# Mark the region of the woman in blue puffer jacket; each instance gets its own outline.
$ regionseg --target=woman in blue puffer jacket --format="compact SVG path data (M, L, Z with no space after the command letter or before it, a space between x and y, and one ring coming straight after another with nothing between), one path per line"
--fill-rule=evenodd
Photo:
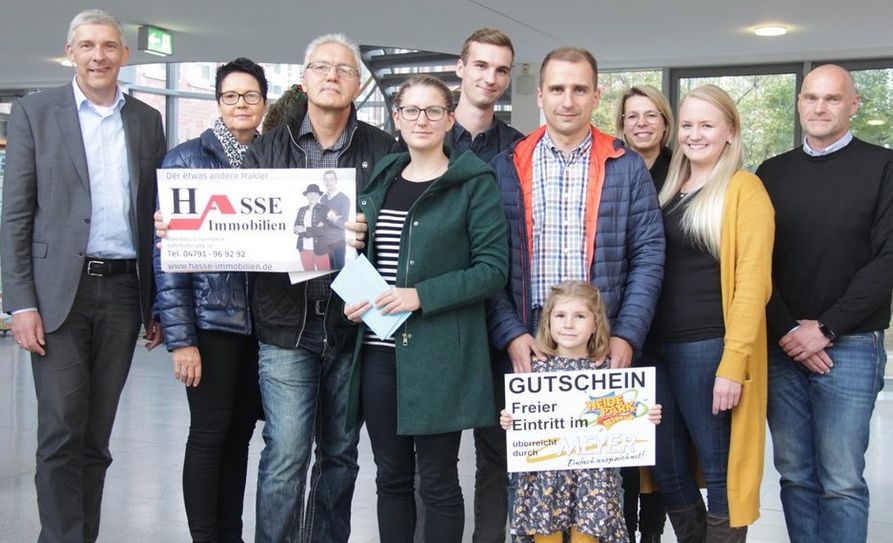
M154 311L162 323L166 348L173 353L174 374L186 387L191 419L183 470L183 493L188 522L193 541L242 541L242 507L247 468L248 446L261 410L257 363L258 345L252 333L248 296L248 281L245 273L166 273L161 271L159 252L155 250L155 276L158 290ZM213 128L171 150L164 159L163 168L239 168L248 146L255 137L266 107L267 82L262 67L246 58L239 58L217 69L215 90L220 115Z

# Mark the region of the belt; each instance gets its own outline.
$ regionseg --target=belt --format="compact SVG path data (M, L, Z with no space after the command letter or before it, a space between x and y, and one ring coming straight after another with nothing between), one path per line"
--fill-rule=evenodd
M136 272L137 268L137 263L136 259L100 259L88 258L84 264L84 270L87 275L93 277L105 277L119 274Z

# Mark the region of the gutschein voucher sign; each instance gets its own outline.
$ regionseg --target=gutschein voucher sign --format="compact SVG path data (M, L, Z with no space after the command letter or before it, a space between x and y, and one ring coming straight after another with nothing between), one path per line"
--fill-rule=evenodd
M648 420L648 412L655 403L654 368L571 371L510 374L505 376L506 392L506 409L512 414L513 422L507 434L508 471L515 472L653 465L655 426Z
M334 245L344 246L345 236L344 222L353 222L355 215L355 169L159 169L158 174L158 199L163 216L169 223L168 234L161 247L161 265L165 272L248 271L299 272L301 281L330 272L325 257ZM347 199L346 205L326 205L329 189L333 189L334 198ZM356 253L348 246L346 259L354 258Z

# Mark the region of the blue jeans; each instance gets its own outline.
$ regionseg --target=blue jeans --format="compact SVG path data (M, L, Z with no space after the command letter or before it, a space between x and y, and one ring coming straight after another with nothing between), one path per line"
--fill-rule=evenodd
M703 500L696 481L688 444L693 444L707 487L708 510L715 516L728 516L727 477L731 422L731 411L725 411L712 415L713 391L716 371L723 353L724 342L721 337L699 341L661 344L657 346L656 375L656 394L658 403L662 404L662 422L657 426L656 441L656 463L653 473L660 489L668 512L684 510Z
M882 331L844 336L836 339L833 347L826 350L834 364L829 374L815 374L786 356L778 346L769 345L769 378L768 420L773 442L775 466L781 475L781 498L789 536L792 543L811 542L866 541L870 492L863 477L865 462L864 456L869 442L869 425L877 394L882 389L886 360Z
M345 431L346 407L352 357L350 353L333 354L325 352L321 355L302 348L286 349L261 343L259 354L259 377L265 420L263 435L265 446L261 454L258 477L256 527L256 543L302 542L306 543L347 542L350 534L351 502L358 470L357 453L359 430ZM307 507L304 511L305 481L312 445L316 441L314 466L311 472Z

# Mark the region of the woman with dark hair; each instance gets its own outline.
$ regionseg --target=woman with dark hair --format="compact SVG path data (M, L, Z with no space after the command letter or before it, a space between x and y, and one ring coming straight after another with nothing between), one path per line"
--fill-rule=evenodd
M248 446L261 410L257 363L258 345L252 334L248 300L248 281L245 273L164 273L160 267L160 253L155 249L155 276L158 289L155 310L162 323L166 348L173 353L174 377L185 384L191 419L183 470L183 494L190 531L194 542L242 541L242 508L247 468ZM164 159L162 168L239 168L248 146L256 136L266 105L267 81L262 67L247 58L239 58L218 68L215 86L219 115L214 125L198 138L187 141L171 150Z
M418 465L421 498L425 509L425 542L460 543L464 526L464 507L457 469L461 430L496 424L484 301L504 286L507 276L506 224L492 170L471 152L448 154L443 141L454 123L450 89L435 77L420 75L406 81L397 92L393 117L409 152L390 155L377 164L370 181L357 198L367 219L370 236L366 254L391 287L373 300L345 308L345 316L358 323L372 302L385 313L412 312L393 338L378 338L361 325L351 378L347 425L352 427L365 419L377 468L378 519L380 539L391 543L412 543L415 530L414 476Z

